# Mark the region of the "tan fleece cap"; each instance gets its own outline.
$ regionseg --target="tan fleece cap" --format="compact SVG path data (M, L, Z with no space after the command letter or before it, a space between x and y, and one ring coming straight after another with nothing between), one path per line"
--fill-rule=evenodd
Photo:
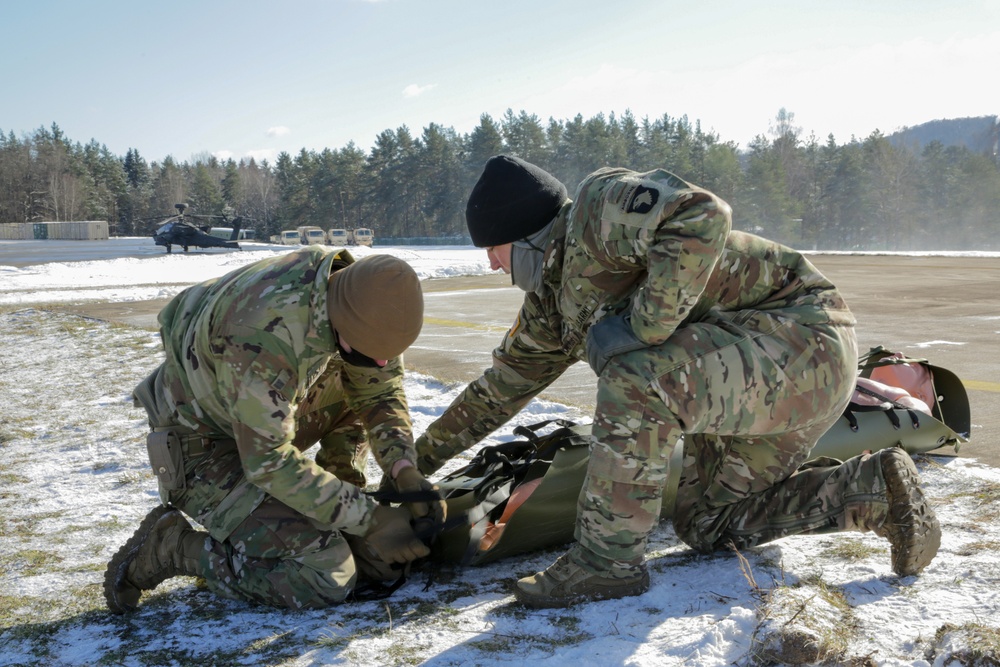
M423 323L423 298L419 279L411 266L404 261L389 255L377 254L367 256L332 274L329 281L328 294L328 313L332 326L352 348L373 359L392 359L403 353L418 337Z

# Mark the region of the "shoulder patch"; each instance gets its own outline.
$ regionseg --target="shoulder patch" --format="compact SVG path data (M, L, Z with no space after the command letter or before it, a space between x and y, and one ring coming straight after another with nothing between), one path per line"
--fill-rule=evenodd
M625 213L632 213L645 214L651 211L655 206L658 201L659 193L657 189L647 187L641 184L639 184L628 194L623 208Z
M508 331L508 338L515 336L520 327L520 311L515 318L514 322Z

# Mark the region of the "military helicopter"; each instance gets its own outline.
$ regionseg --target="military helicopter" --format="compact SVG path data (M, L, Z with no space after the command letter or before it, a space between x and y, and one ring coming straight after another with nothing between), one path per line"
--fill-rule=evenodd
M183 203L179 203L174 206L178 213L159 224L153 235L155 245L165 246L167 253L171 253L173 245L177 245L182 247L186 253L190 247L208 248L215 247L234 249L242 249L235 241L239 236L243 218L239 216L230 221L227 226L231 226L233 230L229 240L210 235L211 225L197 225L189 219L220 219L227 220L227 216L204 216L188 215L185 220L185 211L189 206Z

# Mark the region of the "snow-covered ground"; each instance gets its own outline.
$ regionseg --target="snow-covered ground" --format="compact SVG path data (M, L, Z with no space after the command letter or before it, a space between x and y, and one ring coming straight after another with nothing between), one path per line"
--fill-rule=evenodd
M943 639L935 653L935 636L944 625L997 628L993 615L1000 610L1000 471L965 458L921 457L919 467L944 529L938 558L918 577L897 578L890 570L887 543L868 533L790 538L739 554L696 555L679 542L666 522L655 532L648 553L653 588L640 597L581 605L565 610L529 611L513 603L512 581L547 566L561 551L533 554L482 567L437 573L432 582L421 572L388 600L347 604L320 611L290 612L219 599L184 578L170 580L146 598L136 614L117 618L104 610L101 585L105 563L158 500L144 451L145 415L128 400L132 387L162 359L156 333L45 310L45 304L82 300L137 300L171 295L188 285L287 247L247 253L226 253L38 265L19 269L0 265L0 665L510 665L749 665L757 644L768 590L834 590L847 604L837 633L849 638L842 664L935 665L964 664L949 652L970 649L971 640ZM409 260L423 278L488 272L484 251L457 246L359 249L358 254L388 252ZM462 388L411 373L405 384L417 433L421 433ZM568 407L535 401L514 422L525 425L551 417L588 420ZM511 439L512 424L485 442Z
M270 256L289 252L294 247L259 243L243 243L244 252L210 249L184 254L179 252L168 255L149 241L146 245L150 254L106 260L49 263L20 267L0 264L0 305L98 301L142 301L173 296L187 286L222 274L239 267ZM422 279L490 273L489 263L483 250L467 246L406 247L351 247L350 252L357 258L375 252L395 255L409 262ZM9 245L17 242L1 242Z

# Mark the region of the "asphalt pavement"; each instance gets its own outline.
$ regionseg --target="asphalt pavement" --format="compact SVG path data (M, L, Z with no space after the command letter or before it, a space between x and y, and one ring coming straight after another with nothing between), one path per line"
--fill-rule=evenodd
M861 353L880 345L950 370L961 379L969 398L972 428L970 441L961 446L959 453L1000 468L1000 258L851 255L813 255L810 260L840 288L858 320L857 333ZM499 275L425 280L425 326L415 345L406 353L407 366L445 380L472 381L490 364L490 354L514 320L524 294L510 284L509 276ZM590 368L580 362L541 396L590 410L594 408L596 379ZM934 453L946 454L954 451L949 447Z
M957 374L967 390L971 408L972 433L970 441L962 446L959 453L1000 468L1000 258L857 255L812 255L811 260L839 286L858 319L858 339L863 352L876 345L926 359ZM514 319L524 295L503 274L425 280L425 325L419 338L406 355L407 367L449 382L466 383L478 377L491 363L490 354ZM54 306L50 307L153 329L157 328L155 317L166 301ZM541 395L545 398L573 405L588 411L593 410L596 379L586 364L579 363Z

